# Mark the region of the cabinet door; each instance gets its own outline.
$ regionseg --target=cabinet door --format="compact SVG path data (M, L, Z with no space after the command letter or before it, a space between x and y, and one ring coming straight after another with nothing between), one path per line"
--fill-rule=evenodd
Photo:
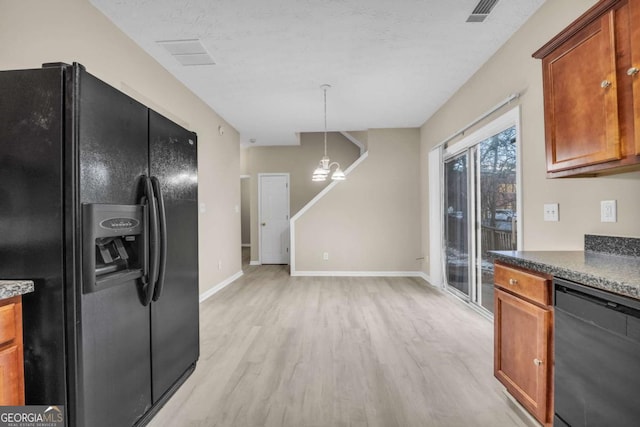
M551 364L549 346L551 338L552 315L550 310L541 308L496 288L494 296L495 306L494 326L495 330L494 341L494 374L513 396L543 424L550 421L550 368Z
M22 405L24 401L22 396L21 379L21 375L20 371L22 366L19 358L20 354L18 346L12 345L0 349L0 405Z
M547 171L553 172L616 160L621 158L619 133L614 20L615 15L614 11L610 11L569 39L543 60L545 103L545 119Z
M631 59L631 65L627 72L627 77L631 80L633 97L634 108L635 154L640 156L640 25L637 24L640 22L640 1L630 1L628 5L629 9L630 23Z

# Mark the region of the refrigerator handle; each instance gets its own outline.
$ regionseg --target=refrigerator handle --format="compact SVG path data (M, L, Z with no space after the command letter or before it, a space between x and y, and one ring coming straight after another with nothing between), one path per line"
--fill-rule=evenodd
M149 244L146 249L149 258L148 279L146 286L143 290L144 294L143 305L147 306L150 303L153 296L158 275L159 250L158 227L158 212L157 203L154 195L152 182L149 177L143 175L144 185L144 191L148 209L148 220L149 238Z
M141 198L140 203L142 206L142 216L143 220L142 237L142 246L143 250L142 261L142 276L141 280L143 285L143 290L146 299L146 290L148 286L149 282L149 219L148 200L146 194Z
M166 268L167 244L167 229L165 205L160 183L157 177L152 177L151 179L153 186L154 194L157 200L158 210L160 242L159 261L159 272L157 282L154 289L153 297L153 301L157 301L160 297L162 292L165 278Z

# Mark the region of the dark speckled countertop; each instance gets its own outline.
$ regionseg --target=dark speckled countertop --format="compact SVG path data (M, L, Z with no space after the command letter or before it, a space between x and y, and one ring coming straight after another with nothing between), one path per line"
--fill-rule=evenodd
M492 253L495 259L503 261L513 265L548 274L619 294L640 299L640 258L582 251L496 251Z
M0 280L0 299L4 299L14 297L14 296L26 294L34 291L34 282L27 280Z
M640 300L640 238L591 235L585 235L585 251L490 251L494 259L527 269L551 275Z

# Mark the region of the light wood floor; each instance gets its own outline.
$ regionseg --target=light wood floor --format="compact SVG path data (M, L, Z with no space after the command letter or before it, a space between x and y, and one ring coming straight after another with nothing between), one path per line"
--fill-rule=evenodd
M430 287L420 279L406 278L291 278L284 266L247 266L242 278L201 304L201 354L196 371L151 422L149 426L232 426L237 427L272 426L377 426L384 427L439 426L524 426L508 403L492 373L493 324L453 297Z

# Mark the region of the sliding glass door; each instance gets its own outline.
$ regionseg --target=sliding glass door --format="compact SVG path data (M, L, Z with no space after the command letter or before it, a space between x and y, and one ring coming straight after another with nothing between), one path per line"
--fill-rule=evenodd
M446 210L444 222L445 236L445 272L448 286L466 297L469 296L470 261L469 244L470 235L469 231L469 203L468 196L469 192L468 153L464 152L457 156L445 161L444 173L445 177L445 201L444 205Z
M503 126L493 126L490 131L446 149L444 159L444 228L445 282L448 290L493 314L493 266L489 250L517 250L518 196L517 125L507 121Z

